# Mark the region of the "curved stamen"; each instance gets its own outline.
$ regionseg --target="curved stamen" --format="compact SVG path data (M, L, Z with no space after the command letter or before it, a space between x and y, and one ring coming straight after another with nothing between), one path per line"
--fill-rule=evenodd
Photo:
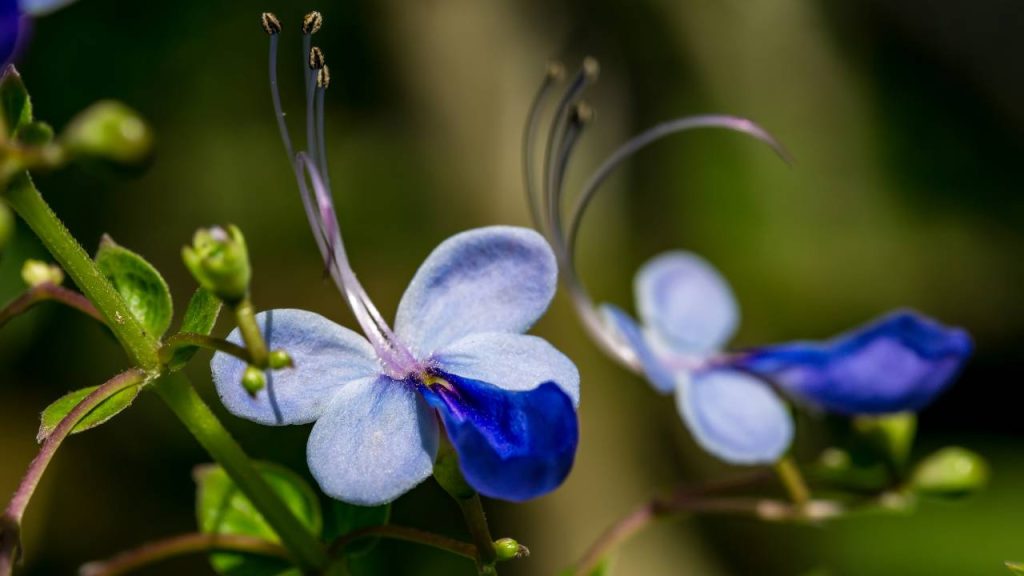
M598 167L582 189L571 217L567 236L561 236L561 221L559 212L553 210L551 215L555 223L552 228L558 236L553 243L560 265L561 275L584 326L599 346L625 366L636 372L642 371L642 367L635 353L604 320L598 312L575 267L575 244L583 215L599 188L622 162L643 148L667 136L697 128L723 128L749 135L767 144L786 162L790 164L790 157L783 147L766 131L749 120L725 115L704 115L676 119L659 124L636 136L618 148ZM571 147L564 149L563 154L567 155L572 152Z
M554 114L554 118L550 127L545 157L542 197L548 216L546 229L550 237L554 219L560 217L559 200L559 194L555 188L556 184L559 155L562 149L562 142L570 121L573 108L586 88L596 80L599 70L597 61L588 57L584 61L569 87L560 100Z
M319 154L318 159L321 172L321 176L327 189L330 189L330 181L326 155L325 132L325 122L324 105L325 93L328 83L329 74L326 65L318 71L316 93L316 126L317 148Z
M535 150L537 133L540 127L541 115L545 103L551 91L564 77L564 67L559 63L553 62L548 65L544 79L531 104L526 125L523 133L522 152L524 188L529 208L531 219L535 227L542 230L544 225L537 196L535 165L536 155Z
M301 175L299 182L300 190L315 208L310 218L310 223L315 232L319 232L318 244L322 253L328 260L327 265L338 287L345 297L364 332L374 347L390 375L400 378L418 370L419 366L412 354L397 339L357 279L348 260L330 192L326 187L315 164L307 153L301 151L296 157L297 172ZM313 198L306 184L306 175L312 185Z
M288 157L292 158L294 154L292 144L287 127L281 103L277 77L277 60L279 33L270 34L269 51L269 72L271 92L276 119L281 138L284 144Z
M702 115L679 118L661 123L636 136L621 146L606 159L594 172L585 185L579 196L571 217L570 224L566 238L567 252L571 262L574 256L575 241L584 212L599 188L623 161L654 142L670 135L700 128L720 128L749 135L767 144L788 164L792 164L791 157L782 145L765 130L752 121L742 118L725 115Z

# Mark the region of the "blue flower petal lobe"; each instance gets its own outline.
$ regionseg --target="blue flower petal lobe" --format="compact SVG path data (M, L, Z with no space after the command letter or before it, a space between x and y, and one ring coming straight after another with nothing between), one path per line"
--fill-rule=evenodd
M698 443L706 450L720 459L733 464L753 465L774 463L786 452L793 439L793 423L791 414L785 404L767 384L750 375L734 370L715 369L696 373L692 377L682 376L676 393L677 407L685 423Z
M671 251L653 258L638 271L634 283L637 310L640 319L653 335L675 352L686 354L705 354L720 350L732 336L739 322L739 309L728 282L711 264L698 255L683 251Z
M577 416L571 399L558 385L549 382L527 391L506 391L487 383L448 374L441 374L450 386L439 384L423 387L422 392L427 400L441 415L449 438L459 456L461 470L468 483L484 496L511 501L525 501L552 491L564 481L572 466L578 441L578 427Z
M933 400L958 374L972 350L971 338L964 330L945 326L930 318L912 311L899 310L825 342L796 342L759 348L737 358L733 364L771 379L797 397L827 410L847 414L869 414L919 410Z
M544 238L532 230L514 227L496 226L470 230L453 236L443 242L431 253L417 272L402 298L396 316L395 331L404 344L411 347L420 359L427 358L436 351L472 333L483 332L523 333L544 313L554 295L557 282L557 266L553 252Z
M307 446L307 460L311 472L323 491L331 497L357 505L372 506L389 502L399 497L431 475L438 445L438 426L433 411L416 390L416 383L397 381L382 376L349 383L336 395L327 411L314 425Z
M600 305L600 311L609 325L615 329L622 341L631 348L639 361L648 381L656 391L665 394L671 393L676 387L676 376L664 360L656 355L652 346L648 343L642 330L628 314L616 306L608 304Z
M322 415L337 392L348 382L375 376L381 370L374 350L364 337L315 313L292 309L280 309L258 313L255 318L271 349L285 349L293 359L294 368L269 371L265 388L252 397L242 388L241 379L247 363L220 351L213 356L211 368L216 389L226 408L235 415L266 425L285 425L310 423ZM240 345L243 339L236 328L226 339Z

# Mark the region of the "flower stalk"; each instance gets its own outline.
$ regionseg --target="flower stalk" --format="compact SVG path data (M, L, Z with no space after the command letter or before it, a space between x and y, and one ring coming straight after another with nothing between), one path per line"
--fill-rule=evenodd
M259 538L239 535L191 533L176 536L145 544L138 548L121 553L106 561L92 562L83 566L79 572L79 576L117 576L129 573L141 568L183 555L216 552L238 552L272 558L289 560L288 550L279 544Z

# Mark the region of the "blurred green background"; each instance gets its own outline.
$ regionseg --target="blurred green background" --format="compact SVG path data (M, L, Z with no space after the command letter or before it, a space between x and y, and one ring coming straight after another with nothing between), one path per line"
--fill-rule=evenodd
M83 0L40 21L20 66L40 117L61 128L73 114L99 98L118 98L143 112L159 137L155 163L135 181L107 181L73 169L37 178L41 190L77 237L92 250L104 232L150 259L167 276L180 311L194 286L180 261L180 249L196 227L232 221L246 231L255 268L254 298L259 307L303 307L353 326L344 304L323 273L274 124L266 72L267 40L257 24L260 10L274 10L285 24L280 68L286 108L295 120L302 108L298 21L307 9L320 8L326 21L318 37L334 76L328 98L329 158L340 216L355 269L383 312L390 316L415 268L436 244L454 232L481 225L529 223L520 185L519 131L549 57L573 64L588 53L602 60L602 76L590 99L598 114L573 165L572 188L620 141L661 119L716 111L751 117L777 136L797 159L789 168L759 144L732 134L699 131L643 152L612 180L583 227L579 258L583 275L598 298L630 306L632 274L644 260L665 249L684 247L707 255L733 283L745 316L735 345L828 335L904 304L971 330L978 352L957 384L921 415L918 454L945 443L962 444L991 459L992 487L979 497L952 503L924 502L914 516L858 518L820 528L768 526L745 520L684 519L659 525L626 545L617 559L618 574L923 575L1006 574L1001 561L1024 558L1024 433L1020 415L1024 210L1024 74L1024 6L1014 0L912 2L876 0L691 0L478 2L473 0L278 2ZM531 559L502 568L502 574L550 574L577 558L609 523L656 490L734 472L710 461L686 435L671 402L597 353L561 294L536 330L576 360L583 376L582 437L576 468L560 491L523 506L487 503L495 536L515 536L532 548ZM25 575L71 574L79 564L158 537L194 529L192 467L206 456L160 401L147 393L114 422L71 440L61 451L27 515ZM38 412L65 391L99 383L126 365L114 341L90 320L54 306L42 306L0 332L0 493L10 493L33 454ZM471 564L411 545L385 542L361 563L362 574L471 574ZM253 456L279 461L304 474L305 428L265 429L230 416L217 409ZM458 512L431 480L394 504L394 521L462 536ZM0 263L0 300L18 293L20 261L44 254L24 227ZM208 573L204 558L191 558L152 569L151 574ZM204 357L189 368L201 393L216 405Z

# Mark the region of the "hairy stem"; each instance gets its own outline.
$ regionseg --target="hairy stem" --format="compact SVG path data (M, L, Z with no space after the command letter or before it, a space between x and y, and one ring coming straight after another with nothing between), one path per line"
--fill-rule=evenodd
M493 567L496 560L496 554L493 541L479 495L475 493L470 497L463 499L457 499L468 529L477 551L476 558L480 574L492 574L496 572Z
M38 454L32 461L19 485L4 511L0 527L3 533L0 537L0 576L8 576L17 555L21 522L27 507L47 467L64 440L87 414L105 400L127 388L140 385L146 380L147 374L137 369L133 369L122 373L109 380L87 396L67 414L45 440Z
M79 576L118 576L160 562L179 556L198 553L223 552L236 552L289 560L288 550L279 544L259 538L237 535L227 535L192 533L176 536L144 544L138 548L120 553L108 560L88 563L79 570Z
M58 302L77 310L105 324L105 319L86 297L70 289L48 282L28 288L20 295L11 301L0 310L0 329L15 317L25 312L37 304L46 301L53 301Z
M48 205L34 186L28 172L13 177L6 191L7 201L29 226L86 296L95 306L131 358L143 369L151 371L159 367L156 341L151 335L147 334L140 323L130 312L124 300L74 238Z
M292 554L297 564L304 569L321 569L327 565L328 558L318 539L305 528L258 473L245 453L195 391L186 378L160 378L156 386L158 393L198 441L223 468L266 519ZM161 369L158 344L152 336L148 335L127 308L125 302L43 199L26 172L13 178L5 194L9 203L26 222L68 274L99 311L132 360L143 370L155 376Z
M186 348L199 347L222 352L228 354L248 363L254 362L250 353L246 348L225 340L203 334L184 332L168 338L160 350L161 361L165 364L170 361L179 350Z
M338 538L330 545L330 552L332 556L343 553L345 548L360 539L375 537L398 540L420 544L447 551L472 560L477 560L477 547L470 543L414 528L388 524L389 525L372 526L353 531Z

